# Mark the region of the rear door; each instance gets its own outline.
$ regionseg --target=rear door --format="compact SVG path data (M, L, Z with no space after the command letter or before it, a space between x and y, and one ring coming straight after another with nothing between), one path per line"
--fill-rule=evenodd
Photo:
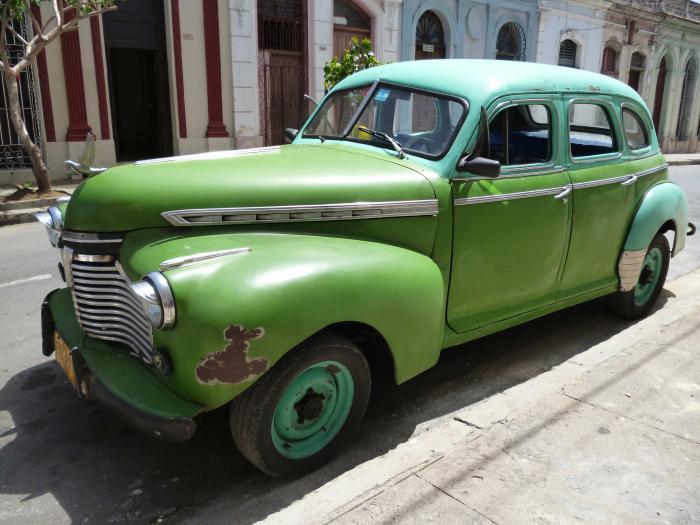
M560 97L553 95L534 98L516 97L494 103L489 112L491 148L479 154L501 161L502 175L492 179L459 173L460 181L453 181L454 210L453 257L447 316L449 325L457 332L466 332L555 302L557 280L567 244L571 207L568 197L570 189L568 177L562 163L559 139L561 122L559 117Z
M564 300L586 293L617 285L617 264L634 209L635 194L633 168L626 158L619 118L619 111L611 98L606 96L586 97L564 97L568 143L566 153L569 176L573 185L573 219L570 246L560 286L559 299Z

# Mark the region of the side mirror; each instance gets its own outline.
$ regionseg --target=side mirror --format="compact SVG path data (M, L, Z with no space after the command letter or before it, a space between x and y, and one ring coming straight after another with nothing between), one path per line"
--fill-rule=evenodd
M294 140L298 133L298 129L290 128L286 128L284 133L286 138L287 142L291 143Z
M500 175L501 165L499 161L481 157L472 157L468 155L459 160L456 168L458 172L468 172L480 176L495 178Z

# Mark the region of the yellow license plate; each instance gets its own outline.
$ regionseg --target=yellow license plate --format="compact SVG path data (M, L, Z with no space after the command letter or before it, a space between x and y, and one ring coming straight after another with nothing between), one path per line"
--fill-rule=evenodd
M78 389L77 378L74 367L70 349L57 331L54 331L54 338L55 356L56 360L66 374L69 380L76 390Z

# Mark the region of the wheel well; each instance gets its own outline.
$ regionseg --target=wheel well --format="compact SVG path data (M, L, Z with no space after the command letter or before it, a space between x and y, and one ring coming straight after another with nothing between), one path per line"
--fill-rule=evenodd
M665 234L670 231L674 232L673 233L673 241L671 245L671 253L675 252L675 245L677 236L676 223L672 220L667 220L661 227L657 233L660 234Z
M390 382L395 385L395 367L393 358L388 344L382 335L374 328L363 323L355 322L341 322L327 326L321 332L337 334L349 340L360 349L369 364L374 384Z

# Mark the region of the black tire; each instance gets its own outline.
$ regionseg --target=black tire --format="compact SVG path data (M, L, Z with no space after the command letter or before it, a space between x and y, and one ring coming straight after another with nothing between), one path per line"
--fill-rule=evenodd
M626 292L618 291L610 296L610 305L613 311L619 315L628 319L639 319L648 315L655 302L657 301L665 282L668 270L670 258L670 249L668 241L665 236L661 234L657 234L651 242L647 251L647 254L655 249L659 249L661 253L662 257L658 280L650 296L644 302L640 303L635 298L635 288ZM641 271L638 283L646 278L644 271Z
M298 348L286 355L270 370L246 391L231 402L230 423L233 438L240 452L259 469L271 476L280 478L299 475L312 471L324 464L347 443L359 426L366 410L371 390L371 378L369 366L361 351L347 339L334 335L322 335L311 339ZM321 450L307 457L292 459L281 454L276 447L272 437L273 420L277 406L286 390L296 378L310 367L326 361L334 361L343 365L352 376L354 387L354 394L347 418L338 432Z

